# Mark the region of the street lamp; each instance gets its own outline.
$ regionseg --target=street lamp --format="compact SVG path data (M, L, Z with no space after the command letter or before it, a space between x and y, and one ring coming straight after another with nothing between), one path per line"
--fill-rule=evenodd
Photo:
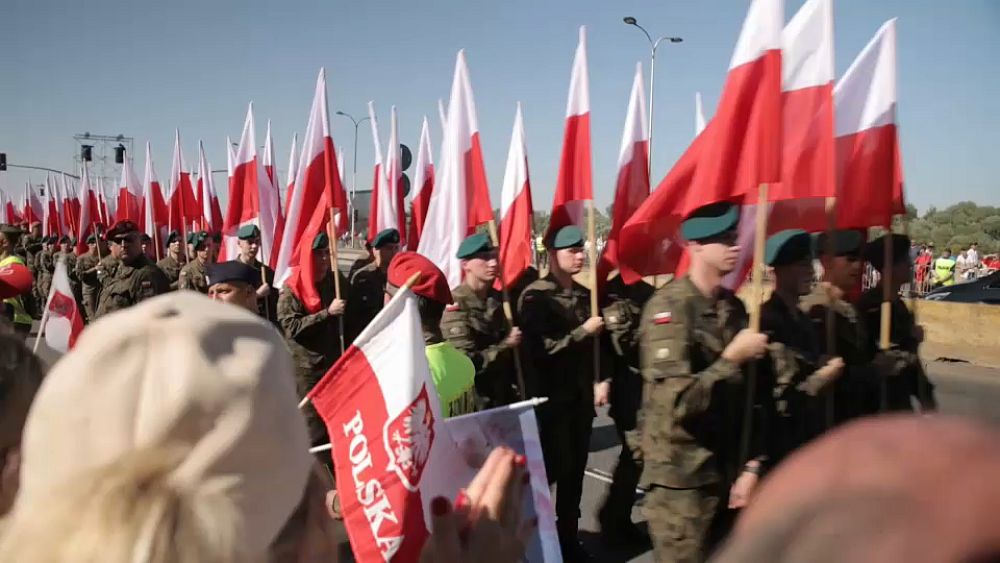
M349 118L353 122L355 130L354 135L353 166L352 178L350 219L351 223L351 235L352 247L355 242L355 213L354 209L356 186L357 164L357 154L358 132L359 125L370 118L366 117L360 120L356 120L353 116L345 112L337 110L335 114Z
M637 22L636 18L630 16L623 18L624 23L638 28L647 38L651 46L650 82L649 91L649 109L648 122L649 144L649 153L648 168L651 172L653 149L653 125L655 61L656 51L661 42L665 40L671 43L681 43L683 39L677 36L664 36L660 37L654 41L648 32L641 26Z

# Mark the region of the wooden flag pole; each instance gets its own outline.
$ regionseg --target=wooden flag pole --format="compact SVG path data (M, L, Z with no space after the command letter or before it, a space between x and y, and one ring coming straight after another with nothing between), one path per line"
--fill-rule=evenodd
M591 317L595 317L600 315L598 300L597 260L596 247L596 232L594 202L592 198L588 202L588 232L589 248L588 257L590 265L590 295ZM593 351L594 373L595 384L600 378L600 341L596 334L593 338Z
M329 235L330 239L329 244L329 248L331 267L331 273L334 279L335 299L341 300L341 293L337 243L337 230L335 209L332 205L329 209ZM344 328L344 314L338 315L338 330L340 351L342 355L345 351Z
M761 312L763 301L763 285L764 259L768 212L768 184L762 183L759 187L755 221L754 254L752 268L749 321L749 329L759 333L761 324ZM739 457L740 464L749 460L750 443L752 434L753 414L757 375L756 363L752 362L748 365Z
M836 356L836 334L835 330L836 318L833 306L834 302L833 288L827 287L827 306L825 312L825 333L827 357L831 358ZM836 197L826 197L827 231L825 253L831 258L834 253L834 243L833 236L836 226ZM832 389L826 392L825 403L825 422L827 431L834 425L835 417L835 395Z
M882 351L888 350L891 344L890 333L891 329L892 283L893 255L893 237L890 223L889 228L883 238L884 242L883 272L881 281L883 289L883 300L881 305L880 336L879 346ZM880 412L885 412L887 408L887 383L886 374L880 372Z
M265 304L264 312L265 310L265 317L268 321L273 320L270 318L269 305L270 296L265 294L264 298ZM267 281L266 276L266 271L265 264L261 261L260 272L262 283L270 285Z
M153 226L153 234L154 252L157 262L161 259L159 237L158 228L155 223L156 222L151 219Z
M510 327L514 327L513 313L508 290L504 276L502 264L498 264L499 268L498 277L501 287L503 311ZM521 364L519 346L513 346L513 352L519 395L521 400L526 400L526 391L522 365ZM490 219L488 223L489 233L491 239L491 243L495 248L499 248L499 241L495 219Z

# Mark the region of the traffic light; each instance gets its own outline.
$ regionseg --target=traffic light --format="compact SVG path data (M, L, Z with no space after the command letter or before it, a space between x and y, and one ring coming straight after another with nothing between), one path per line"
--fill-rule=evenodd
M115 163L119 164L123 164L125 162L125 158L126 148L121 144L114 148L115 154Z
M7 169L7 157L6 153L0 153L0 171L6 171Z
M412 154L410 149L404 144L400 144L401 156L401 168L404 172L406 170L410 167L412 160Z
M93 145L81 145L81 160L88 162L92 161L92 153Z
M411 188L411 182L409 178L406 173L401 173L400 182L402 193L404 197L408 195Z

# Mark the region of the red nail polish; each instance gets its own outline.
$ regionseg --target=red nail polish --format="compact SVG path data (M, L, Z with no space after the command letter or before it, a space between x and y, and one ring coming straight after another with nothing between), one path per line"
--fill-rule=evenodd
M469 503L469 499L464 489L460 489L456 497L454 505L456 509L465 508Z
M445 497L439 496L433 499L431 505L431 510L433 515L438 516L443 516L447 514L450 510L450 506L448 501Z
M526 456L522 455L519 454L515 456L513 461L515 465L523 467L526 465Z

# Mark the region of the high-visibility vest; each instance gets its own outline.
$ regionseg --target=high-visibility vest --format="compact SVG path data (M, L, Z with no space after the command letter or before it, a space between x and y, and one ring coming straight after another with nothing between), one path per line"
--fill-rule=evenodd
M27 314L22 298L19 296L8 298L3 301L6 305L10 305L14 310L13 321L15 324L32 325L32 320L31 316ZM18 255L11 255L0 260L0 267L15 264L25 265L25 262Z
M424 348L431 374L440 402L443 415L448 417L475 412L479 408L474 386L475 368L471 360L448 341L429 345Z
M955 284L954 273L956 262L953 258L937 258L934 264L935 275L942 285L949 286Z

